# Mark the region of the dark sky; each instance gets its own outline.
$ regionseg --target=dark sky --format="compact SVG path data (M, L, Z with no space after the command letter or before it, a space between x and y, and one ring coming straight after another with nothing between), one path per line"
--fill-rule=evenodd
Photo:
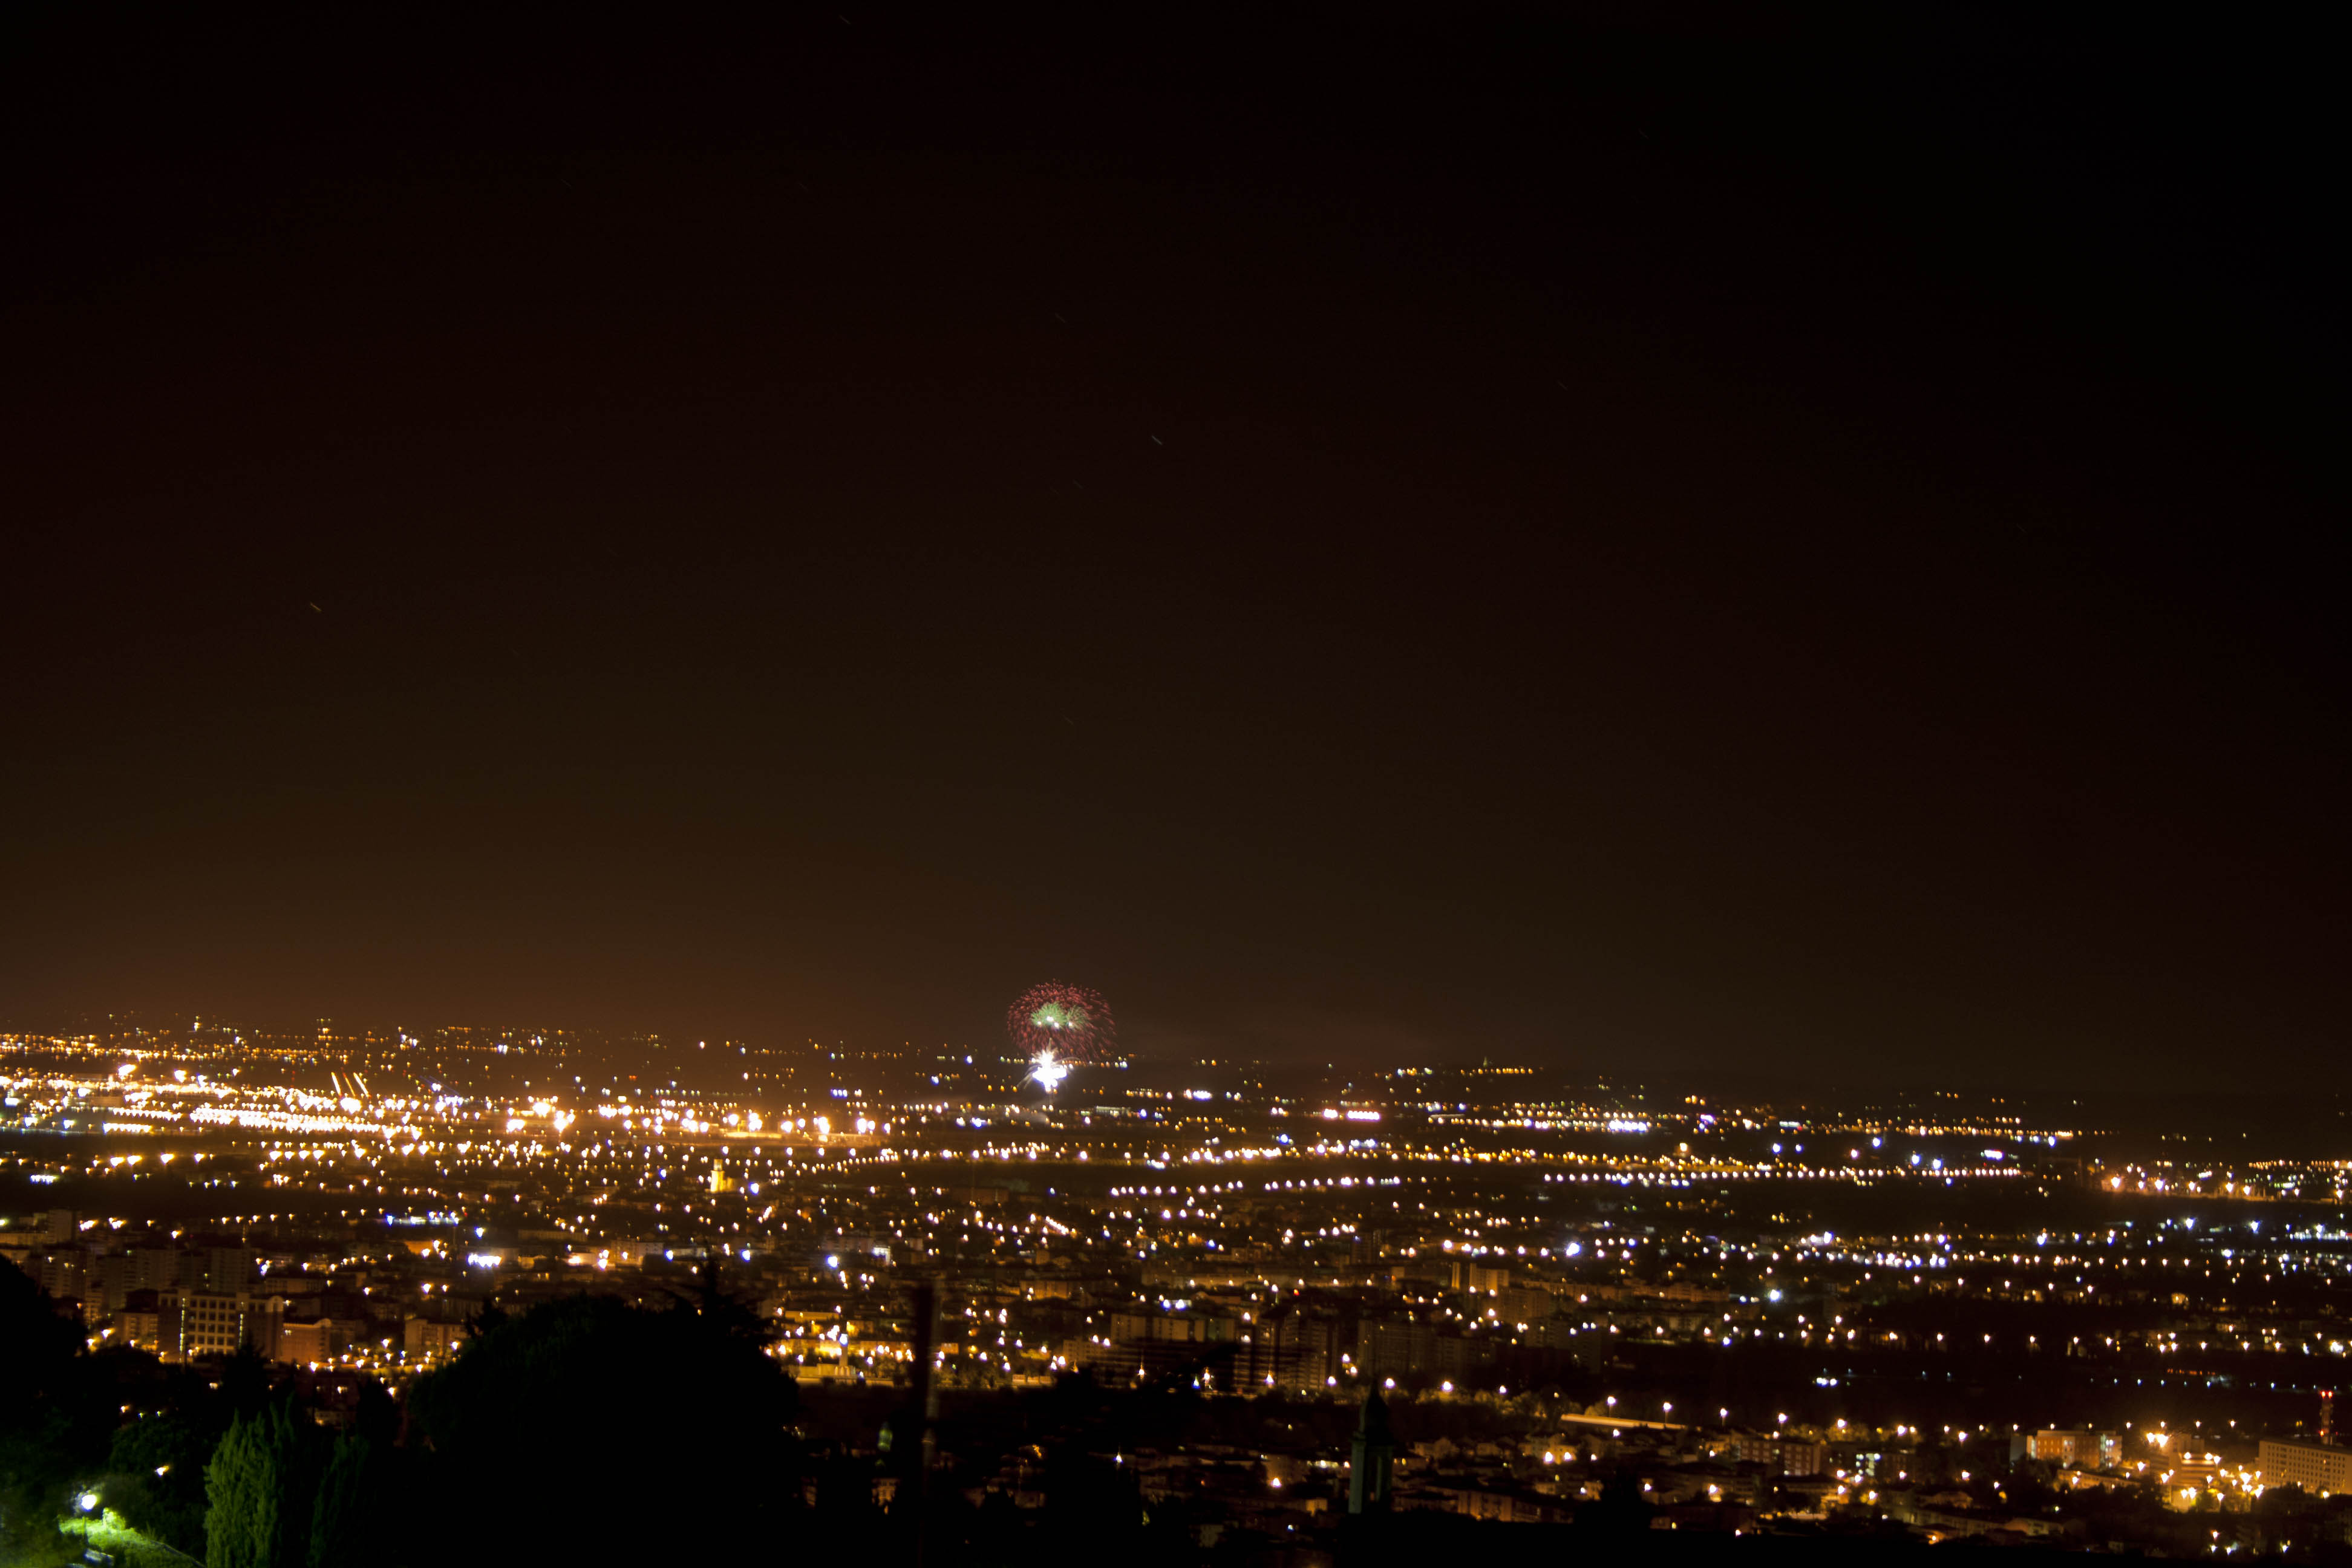
M1106 991L1135 1047L1388 1059L1491 1053L1618 1071L1706 1067L2051 1088L2119 1075L2177 1086L2333 1069L2347 1013L2340 241L2330 223L2341 130L2320 44L2276 18L2132 18L2129 29L1933 5L1869 19L1791 10L1356 9L934 26L859 7L735 32L507 24L425 35L398 16L175 20L46 5L12 13L4 47L5 554L0 554L0 1019L23 1026L123 1007L420 1025L467 1017L887 1042L992 1039L1007 997L1046 976Z

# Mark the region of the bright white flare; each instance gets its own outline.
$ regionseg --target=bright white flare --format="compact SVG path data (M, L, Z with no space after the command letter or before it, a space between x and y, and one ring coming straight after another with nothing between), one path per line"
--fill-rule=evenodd
M1039 1055L1034 1063L1031 1077L1049 1093L1054 1092L1069 1072L1067 1065L1059 1061L1049 1053Z

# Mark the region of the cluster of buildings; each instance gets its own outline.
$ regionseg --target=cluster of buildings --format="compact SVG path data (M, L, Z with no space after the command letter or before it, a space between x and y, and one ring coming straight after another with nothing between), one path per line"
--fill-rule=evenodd
M1676 1100L1515 1068L1416 1069L1352 1078L1220 1061L1076 1070L1051 1094L985 1052L799 1047L472 1029L272 1037L217 1026L108 1036L0 1037L0 1252L79 1314L90 1338L191 1363L247 1350L291 1367L402 1384L458 1351L477 1317L588 1289L662 1305L709 1268L759 1311L796 1379L848 1399L912 1375L914 1286L934 1286L944 1307L939 1374L951 1392L1046 1387L1066 1378L1358 1410L1374 1394L1397 1412L1392 1507L1555 1522L1611 1494L1679 1529L1874 1517L1924 1533L2042 1533L2122 1492L2225 1513L2289 1483L2315 1499L2347 1491L2339 1449L2313 1426L2314 1392L2343 1381L2352 1279L2326 1162L2172 1168L2115 1157L2093 1133L1949 1101L1849 1111ZM1342 1433L1288 1447L1202 1441L1112 1456L1146 1489L1292 1531L1346 1503ZM1012 1458L972 1485L1018 1500L1042 1485Z
M185 1363L249 1352L272 1362L304 1366L424 1366L448 1353L464 1335L463 1322L434 1306L431 1284L404 1279L394 1289L370 1281L383 1277L382 1261L327 1257L323 1252L260 1247L226 1239L191 1240L179 1232L126 1229L54 1209L0 1228L0 1253L83 1321L94 1345L118 1344L153 1353L168 1363Z

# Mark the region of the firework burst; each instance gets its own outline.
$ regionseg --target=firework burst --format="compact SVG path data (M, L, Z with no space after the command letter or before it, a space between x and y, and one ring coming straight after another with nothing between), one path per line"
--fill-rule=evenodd
M1032 987L1013 1003L1007 1013L1007 1031L1016 1051L1032 1064L1030 1076L1051 1093L1074 1066L1108 1059L1117 1050L1116 1025L1108 1006L1098 993L1082 986L1052 982Z

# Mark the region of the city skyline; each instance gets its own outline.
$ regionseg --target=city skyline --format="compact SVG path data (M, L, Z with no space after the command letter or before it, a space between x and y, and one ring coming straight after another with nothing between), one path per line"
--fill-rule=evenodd
M735 13L16 8L0 63L0 1568L504 1568L532 1562L1391 1568L1460 1560L1867 1564L1984 1548L2352 1567L2352 1099L2340 908L2352 879L2344 483L2335 49L2302 14L1526 5L949 11L836 5Z
M1368 1515L1418 1528L1505 1521L1596 1539L1627 1527L1778 1538L1792 1551L1984 1539L2175 1551L2186 1541L2317 1552L2340 1538L2352 1487L2330 1400L2352 1353L2341 1311L2352 1161L2282 1150L2275 1127L2214 1134L2094 1126L2008 1097L1906 1091L1879 1105L1674 1093L1513 1063L1346 1069L1099 1054L1049 1079L1034 1070L1038 1010L1108 1023L1106 999L1063 984L1022 996L992 1049L870 1048L450 1026L411 1031L123 1028L106 1037L0 1034L0 1270L85 1334L90 1367L138 1368L110 1457L60 1455L68 1523L95 1542L227 1541L242 1526L221 1456L261 1439L198 1386L276 1388L304 1430L391 1445L396 1414L463 1453L467 1393L508 1357L590 1332L581 1375L662 1381L632 1336L674 1337L665 1354L729 1360L713 1390L783 1404L732 1438L772 1468L739 1483L747 1549L780 1534L896 1552L926 1534L982 1556L1030 1550L1081 1517L1106 1541L1362 1556ZM585 1503L574 1438L509 1414L540 1492ZM633 1451L647 1417L599 1396L567 1419ZM481 1540L521 1531L490 1491L467 1490ZM431 1530L383 1520L394 1554L451 1551ZM171 1464L213 1451L202 1521ZM435 1465L336 1447L352 1465ZM123 1458L167 1456L152 1483Z

